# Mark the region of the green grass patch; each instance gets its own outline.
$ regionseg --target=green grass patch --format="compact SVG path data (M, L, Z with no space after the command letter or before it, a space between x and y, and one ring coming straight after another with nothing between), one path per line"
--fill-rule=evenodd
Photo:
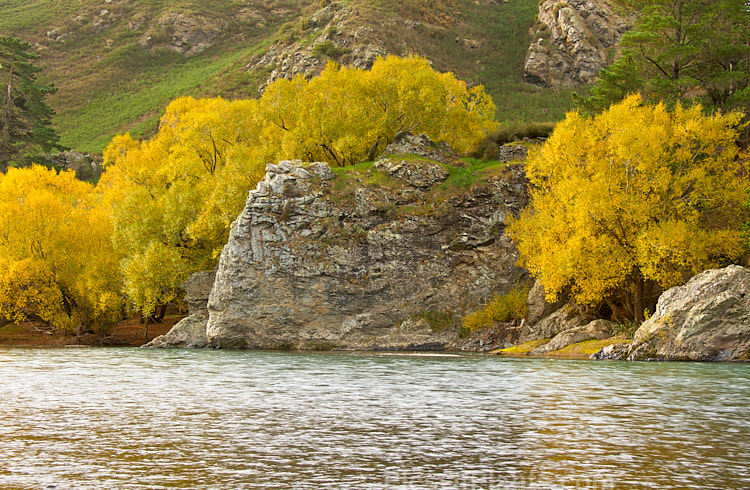
M465 166L451 165L443 165L450 175L447 180L438 186L440 189L452 192L456 192L468 189L475 185L486 183L489 177L500 173L508 164L492 160L483 161L476 158L463 158Z
M274 67L266 65L247 68L272 46L280 52L293 41L308 43L321 34L319 28L302 31L302 23L323 5L319 0L262 0L250 3L236 0L211 4L194 0L159 0L152 2L114 2L33 0L0 3L0 32L17 36L39 47L44 80L54 84L59 92L48 101L57 112L54 122L66 146L95 153L104 148L115 134L129 131L137 137L150 135L166 105L175 97L186 95L235 97L254 97ZM571 88L543 89L523 83L523 62L530 40L529 29L534 25L538 8L538 0L518 0L493 6L449 0L409 2L394 0L353 0L345 2L354 9L343 25L328 31L329 39L314 49L318 56L348 61L347 49L336 45L337 38L365 26L373 31L367 36L393 54L420 53L430 59L437 70L451 71L470 84L483 84L496 102L499 121L556 121L572 108ZM168 48L172 34L171 27L159 24L159 19L172 12L221 24L224 29L212 46L189 58ZM471 186L471 179L454 171L453 181L460 186ZM148 34L154 46L148 50L139 45ZM467 49L462 40L477 41L478 49Z
M172 99L188 93L199 91L206 80L226 69L246 53L235 53L231 56L197 59L182 63L179 69L157 66L145 70L130 91L115 91L102 93L90 100L80 111L68 112L59 116L56 121L64 145L88 152L98 153L107 146L114 134L128 131L136 138L146 136L155 128L164 109ZM159 108L157 112L153 112L153 108Z

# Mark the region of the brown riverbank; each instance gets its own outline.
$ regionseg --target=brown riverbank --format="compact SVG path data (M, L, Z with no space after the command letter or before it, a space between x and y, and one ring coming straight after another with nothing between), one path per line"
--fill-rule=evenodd
M68 345L113 346L121 346L136 347L144 344L156 337L165 333L183 317L175 316L165 318L164 322L149 325L147 334L144 326L136 319L125 320L103 335L90 334L79 337L69 334L49 331L42 325L31 322L24 322L19 325L10 323L0 327L0 346L21 347L60 347Z

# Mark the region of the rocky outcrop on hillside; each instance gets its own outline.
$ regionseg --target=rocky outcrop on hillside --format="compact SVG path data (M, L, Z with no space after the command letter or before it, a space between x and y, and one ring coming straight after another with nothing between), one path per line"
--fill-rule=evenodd
M341 2L334 2L325 6L303 21L301 28L306 37L312 36L312 40L298 41L288 45L282 42L276 44L261 56L252 59L245 68L249 72L269 72L265 83L260 86L260 92L269 84L279 79L291 79L298 74L308 77L318 74L324 67L328 60L338 61L356 68L369 69L377 58L389 54L385 48L372 38L372 29L366 26L360 26L353 30L347 26L349 18L355 11L355 7Z
M384 349L429 350L452 348L458 340L462 316L498 293L508 292L526 273L516 266L517 251L503 231L508 217L518 214L526 198L526 181L521 167L512 165L470 189L446 192L441 186L450 184L445 165L436 160L397 153L386 156L366 170L350 169L337 176L324 162L304 165L297 160L267 166L266 176L249 195L245 208L231 228L230 238L222 254L208 305L209 318L203 341L216 348ZM161 346L176 345L165 339Z
M103 158L100 156L69 150L50 157L52 163L55 168L63 170L73 170L79 180L94 182L98 180L103 170Z
M169 12L159 18L157 30L166 33L169 37L168 48L188 56L196 54L202 51L213 43L226 27L227 23L226 19L211 19L204 16L190 16L183 13ZM150 48L155 38L148 31L141 40L141 45Z
M750 269L735 265L726 268L706 271L694 277L684 285L670 289L659 298L655 313L636 332L627 359L632 360L645 360L650 359L704 361L750 360Z
M541 86L569 85L591 83L595 81L600 70L612 62L618 54L619 44L623 34L628 30L632 22L622 10L618 9L608 0L544 0L540 3L537 25L533 35L534 39L527 53L524 70L524 78L527 82Z

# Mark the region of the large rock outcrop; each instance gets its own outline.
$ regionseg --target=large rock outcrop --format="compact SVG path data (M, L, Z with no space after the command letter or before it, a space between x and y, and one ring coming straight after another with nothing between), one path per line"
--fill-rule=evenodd
M520 166L509 166L482 184L459 192L443 189L449 176L437 149L432 159L399 154L387 156L366 169L349 169L337 176L325 163L304 165L297 161L268 165L266 177L248 196L246 206L233 225L228 244L224 248L208 306L209 318L204 341L216 348L385 349L430 350L452 348L458 340L462 316L498 293L508 292L526 272L516 266L517 251L503 231L507 218L519 212L525 200L526 181Z
M599 71L613 61L618 54L619 44L623 34L627 31L632 21L620 10L607 0L544 0L540 3L537 26L534 35L534 39L527 53L524 71L524 78L527 82L541 86L569 85L591 83L596 81Z
M694 277L684 285L670 289L659 298L655 313L636 332L628 356L628 360L644 360L648 359L706 361L749 360L750 346L750 269L734 265L725 268L706 271Z

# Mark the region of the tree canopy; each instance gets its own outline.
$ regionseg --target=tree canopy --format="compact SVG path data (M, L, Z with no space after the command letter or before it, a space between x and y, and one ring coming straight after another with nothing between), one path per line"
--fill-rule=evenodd
M6 175L0 174L0 294L0 316L19 322L30 316L38 318L61 330L83 333L88 330L104 331L119 320L124 306L120 293L119 275L111 241L112 226L105 209L98 204L99 196L95 193L92 185L78 180L72 171L58 173L54 170L36 165L22 169L10 168Z
M40 162L44 155L54 149L60 149L59 137L53 128L51 119L55 112L45 103L46 96L55 92L54 87L37 81L37 76L42 69L33 63L39 56L31 51L31 45L14 37L1 37L0 42L0 91L2 91L2 105L0 109L0 172L5 172L9 165L27 165L33 161Z
M597 85L593 87L589 96L579 99L580 107L590 113L600 112L630 93L639 92L650 100L671 102L698 101L708 108L738 109L747 110L750 102L750 8L745 0L622 0L618 2L635 11L638 18L632 29L622 37L622 56L611 66L601 71Z
M660 290L679 284L691 275L739 257L744 251L741 226L750 168L747 153L741 158L736 141L742 116L738 113L704 115L699 104L684 109L679 103L671 113L664 104L644 105L639 95L633 95L594 118L587 118L574 111L559 124L544 146L531 154L527 163L527 175L533 185L530 205L509 228L518 245L523 263L542 283L551 300L566 292L580 304L596 306L608 301L613 310L623 308L633 320L643 321L645 309L652 312Z

